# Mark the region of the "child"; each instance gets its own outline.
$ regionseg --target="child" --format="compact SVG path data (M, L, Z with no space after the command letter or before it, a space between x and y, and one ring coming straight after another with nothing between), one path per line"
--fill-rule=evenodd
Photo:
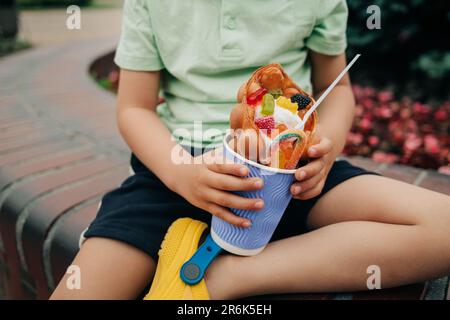
M248 169L243 165L220 164L175 164L170 156L177 152L187 161L199 156L203 150L219 145L222 135L203 136L196 128L200 120L202 130L229 128L228 118L239 88L255 69L270 62L279 62L299 86L319 97L345 66L347 5L344 0L184 1L129 0L125 2L123 30L115 61L121 68L117 115L119 129L132 151L131 165L134 172L120 187L105 196L97 216L84 235L86 239L73 263L81 268L81 290L67 290L65 276L52 295L52 299L133 299L139 297L151 283L158 261L158 251L169 225L176 221L163 244L150 298L198 298L229 299L270 293L366 290L367 268L374 264L381 268L381 287L386 288L443 276L450 271L450 197L380 176L337 159L344 145L354 112L354 100L348 76L340 82L319 108L319 139L308 151L311 161L297 170L291 190L293 197L269 245L258 255L246 258L227 254L219 256L211 265L203 281L195 288L185 287L181 293L165 285L176 278L182 258L197 248L211 214L244 228L251 226L251 221L233 215L227 208L260 210L265 204L261 199L248 199L233 195L230 191L258 189L264 187L258 178L247 178ZM158 94L161 87L166 102L158 106ZM189 252L182 244L192 245Z

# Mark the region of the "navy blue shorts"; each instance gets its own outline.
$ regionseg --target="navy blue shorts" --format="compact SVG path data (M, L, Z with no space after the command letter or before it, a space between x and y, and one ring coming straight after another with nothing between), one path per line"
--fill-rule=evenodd
M135 174L126 179L118 188L108 193L103 197L101 206L96 217L84 234L84 238L95 237L101 237L119 240L129 244L147 253L157 262L160 245L169 226L177 219L183 217L190 217L210 224L211 214L192 205L183 198L170 190L150 171L138 160L136 156L132 155L131 160L131 165ZM308 200L291 200L289 205L272 237L271 241L277 240L298 235L308 231L306 220L311 209L320 198L331 189L342 182L353 177L365 174L377 174L355 166L344 160L337 160L330 171L322 192L319 196Z

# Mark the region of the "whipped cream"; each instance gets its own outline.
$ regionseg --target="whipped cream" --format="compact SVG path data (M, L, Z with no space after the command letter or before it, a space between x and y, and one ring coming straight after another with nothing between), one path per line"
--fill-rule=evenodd
M294 114L290 111L282 107L278 106L276 100L275 101L275 105L274 112L273 116L275 121L275 126L282 124L287 125L288 129L292 129L296 127L300 122L301 124L301 118L296 114ZM266 117L264 116L266 115L262 115L261 112L262 107L260 103L256 108L255 117L256 118Z

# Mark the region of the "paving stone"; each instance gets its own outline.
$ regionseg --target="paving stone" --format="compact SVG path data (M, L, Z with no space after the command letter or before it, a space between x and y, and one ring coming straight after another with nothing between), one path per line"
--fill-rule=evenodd
M386 165L386 166L379 169L380 173L385 176L391 178L409 183L413 183L420 177L421 173L423 173L426 171L417 168L405 166L395 165Z
M67 142L63 140L54 140L48 141L43 143L38 146L33 146L26 149L18 151L4 155L0 155L0 167L8 164L21 162L30 159L41 156L55 153L55 154L64 149L67 148Z
M54 131L50 131L52 132L39 133L27 139L16 139L12 141L7 141L0 144L0 154L10 153L18 150L27 148L31 146L45 142L56 140L60 137L60 134Z
M357 166L364 168L371 171L378 172L379 172L379 170L380 164L373 161L369 159L360 157L350 157L348 158L344 158L354 165Z
M437 173L436 172L428 171L428 175L424 178L420 184L420 186L428 189L450 195L450 176Z

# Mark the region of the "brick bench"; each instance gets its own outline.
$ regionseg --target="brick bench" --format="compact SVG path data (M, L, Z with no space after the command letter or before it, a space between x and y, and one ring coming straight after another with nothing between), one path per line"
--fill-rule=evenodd
M0 298L21 299L46 299L61 277L77 252L79 235L95 216L101 195L119 184L128 174L128 163L129 151L115 128L114 96L96 86L87 73L90 61L115 47L117 39L95 39L95 41L78 41L74 43L35 49L0 60L0 176ZM448 277L433 281L394 289L350 294L295 294L271 296L280 299L444 299L448 288ZM391 177L438 191L450 194L450 179L436 173L413 168L377 164L367 159L353 158L352 162L363 167L377 171Z

